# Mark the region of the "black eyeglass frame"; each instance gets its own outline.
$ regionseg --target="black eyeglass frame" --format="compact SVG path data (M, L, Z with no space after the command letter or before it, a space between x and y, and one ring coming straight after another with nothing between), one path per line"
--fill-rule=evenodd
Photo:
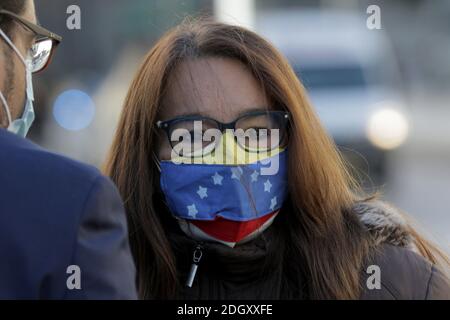
M49 65L52 58L55 50L62 40L62 37L44 28L25 19L14 13L7 10L0 9L0 16L2 15L6 16L15 21L19 23L26 28L32 32L36 35L36 39L35 43L47 40L52 40L52 50L48 59L46 63L40 70L36 71L36 73L41 71L45 69Z
M233 121L228 123L224 123L210 117L197 115L180 116L164 121L157 121L156 123L157 127L165 131L171 147L172 149L174 148L173 143L171 140L171 128L174 124L185 121L199 121L206 120L211 121L217 124L217 128L223 133L227 129L232 129L236 131L236 124L244 118L254 116L266 115L277 116L279 121L280 125L286 127L285 133L288 133L287 127L289 123L290 117L290 113L286 111L272 110L267 111L260 110L256 111L252 111L241 115ZM280 142L284 140L286 136L280 136L279 139Z

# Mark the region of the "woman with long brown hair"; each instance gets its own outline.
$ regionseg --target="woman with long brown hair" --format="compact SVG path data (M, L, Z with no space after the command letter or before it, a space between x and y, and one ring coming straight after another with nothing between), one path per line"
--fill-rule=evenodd
M450 287L446 275L449 264L444 254L414 231L404 214L373 196L364 196L351 176L333 142L327 135L308 101L305 90L286 60L273 46L256 34L243 28L202 19L185 22L166 33L149 52L131 85L105 170L117 185L124 199L129 221L130 240L138 272L137 282L141 298L250 299L280 298L293 299L415 299L450 298ZM197 143L199 123L201 136L211 129L220 133ZM230 135L229 130L259 130L256 135ZM268 162L275 165L275 171L265 177L262 172ZM272 134L278 138L272 143Z

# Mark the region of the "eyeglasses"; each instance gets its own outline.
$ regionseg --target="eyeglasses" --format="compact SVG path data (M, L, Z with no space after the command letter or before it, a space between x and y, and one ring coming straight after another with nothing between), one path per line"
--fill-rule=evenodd
M287 130L289 118L289 113L282 111L252 111L242 115L235 120L229 123L224 123L208 117L194 115L190 116L181 116L165 121L157 121L157 127L165 131L172 149L179 156L195 158L204 156L213 152L220 143L222 134L227 129L232 130L237 144L245 150L251 152L267 152L278 147L284 147L287 142Z
M45 69L49 64L54 53L55 49L62 39L63 38L59 36L38 25L30 22L15 14L6 10L0 10L0 15L6 16L19 23L27 29L34 33L36 37L35 41L31 48L29 53L30 55L32 66L32 72L35 73L39 72Z

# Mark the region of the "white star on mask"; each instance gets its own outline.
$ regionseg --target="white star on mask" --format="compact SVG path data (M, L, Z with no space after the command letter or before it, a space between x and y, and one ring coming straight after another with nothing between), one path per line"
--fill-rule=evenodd
M195 204L191 204L193 205L188 205L187 207L188 211L188 215L195 219L198 212L197 208L196 208Z
M214 185L222 185L223 176L222 176L216 172L212 177Z
M257 181L259 174L256 170L251 174L251 182L257 182Z
M271 203L270 208L271 210L275 210L274 209L277 204L277 200L276 195L275 197L271 199Z
M264 190L265 192L269 192L270 193L272 185L269 180L269 178L264 184Z
M241 176L242 176L243 172L242 168L238 167L234 168L231 168L232 175L231 178L234 179L240 180Z
M203 199L207 197L208 197L207 192L208 189L204 187L200 186L199 187L199 188L197 192L197 193L201 199Z

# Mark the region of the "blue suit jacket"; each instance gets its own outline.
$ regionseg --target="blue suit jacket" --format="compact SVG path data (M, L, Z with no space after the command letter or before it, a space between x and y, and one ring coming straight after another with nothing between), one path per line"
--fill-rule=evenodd
M0 299L136 299L135 270L128 244L126 219L120 197L116 189L109 179L101 175L97 169L49 152L31 143L0 128ZM79 274L81 289L71 289L76 282ZM73 264L79 267L79 273L70 268Z

